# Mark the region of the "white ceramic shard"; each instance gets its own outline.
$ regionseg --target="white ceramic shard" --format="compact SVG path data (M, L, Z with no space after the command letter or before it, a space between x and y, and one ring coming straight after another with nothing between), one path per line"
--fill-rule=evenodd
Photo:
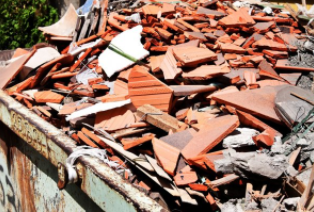
M143 27L139 25L131 29L123 32L117 36L112 40L110 45L127 55L131 56L137 60L141 60L142 59L149 55L148 51L144 49L142 43L140 42L141 38L141 34ZM115 52L108 48L99 56L99 64L103 69L109 78L116 73L130 66L135 63L135 62Z
M74 30L75 30L78 16L74 7L71 3L66 13L65 14L59 21L52 25L44 27L38 27L38 29L45 33L55 36L62 36L66 37L73 36Z

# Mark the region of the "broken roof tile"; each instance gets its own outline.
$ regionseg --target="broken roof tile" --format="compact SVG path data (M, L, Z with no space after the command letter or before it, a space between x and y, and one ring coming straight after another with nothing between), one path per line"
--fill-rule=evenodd
M160 65L160 68L162 71L166 80L171 79L175 79L182 71L182 69L178 67L177 66L177 62L173 54L173 50L178 48L182 48L186 47L191 46L197 47L199 44L199 40L193 40L195 41L190 41L190 42L178 45L168 48L168 49L164 58Z
M266 87L258 89L243 91L235 93L232 95L225 94L219 95L214 96L213 99L218 102L224 104L230 105L238 109L255 115L264 119L272 121L276 123L281 123L281 121L274 109L275 99L276 95L279 90L285 88L282 86L273 86L269 87Z
M38 103L44 103L48 102L55 103L61 103L64 97L64 96L61 95L53 92L51 91L40 91L42 92L37 92L34 94L35 100Z
M201 66L188 72L184 72L182 75L183 78L192 79L196 79L194 80L201 79L209 79L226 74L230 72L230 68L228 66L224 65L219 66L211 65L203 65Z
M252 47L255 48L260 48L273 50L280 51L296 51L297 49L296 47L289 45L282 44L272 40L269 40L264 37L263 38L259 40L252 44Z
M237 116L225 115L226 116L217 117L209 120L205 126L198 132L194 135L192 139L185 147L181 152L181 153L185 159L189 159L197 156L201 154L205 154L206 153L213 148L222 141L222 139L232 132L235 129L239 126L239 121Z
M220 48L223 53L235 53L242 54L246 53L246 49L244 49L241 47L234 44L228 44L220 43Z
M129 95L132 101L132 104L137 108L145 104L150 104L159 109L166 111L170 109L172 98L173 90L153 76L145 70L138 66L133 68L129 76L129 84L128 82Z
M154 151L156 156L157 160L163 168L169 175L174 176L175 172L175 168L176 168L180 153L180 151L176 148L156 138L153 138L152 142Z
M213 52L211 50L202 48L194 47L184 47L180 48L174 48L173 51L175 58L181 62L183 66L197 65L197 64L211 61L216 60L217 60L217 55Z
M195 171L191 171L193 172L178 173L175 177L174 175L174 181L177 186L184 186L189 184L192 183L196 182L198 179L198 177Z
M255 22L252 17L248 14L248 8L242 7L244 8L241 8L236 12L229 15L221 19L220 19L218 23L223 26L230 27L236 27L247 26L251 26L255 24Z

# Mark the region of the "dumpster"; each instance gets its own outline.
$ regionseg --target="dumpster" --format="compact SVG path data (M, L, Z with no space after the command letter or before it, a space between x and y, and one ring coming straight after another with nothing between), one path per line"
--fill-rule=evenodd
M58 179L58 162L64 163L69 154L75 150L76 146L73 141L62 132L42 119L6 94L0 90L0 115L1 125L0 141L1 143L0 152L0 211L161 211L162 207L143 193L124 180L108 166L97 159L89 157L80 157L76 166L81 181L78 185L74 184L70 184L63 190L59 190L57 185Z
M127 1L89 0L79 9L71 5L60 20L51 26L39 27L49 44L35 44L32 48L5 52L0 57L0 117L2 130L0 137L0 190L1 210L18 211L225 211L288 211L303 210L314 211L314 144L313 140L314 114L313 74L314 58L314 26L312 19L314 9L298 5L302 12L297 12L289 4L281 5L255 1L250 2L207 0L174 1L163 0L159 3L153 0Z

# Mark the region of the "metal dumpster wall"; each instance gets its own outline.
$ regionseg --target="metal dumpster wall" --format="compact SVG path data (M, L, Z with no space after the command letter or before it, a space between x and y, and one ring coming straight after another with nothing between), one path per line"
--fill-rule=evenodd
M57 184L58 177L55 167L45 158L16 135L6 126L0 121L0 211L21 211L25 212L30 211L47 211L51 212L56 211L102 211L76 184L68 185L66 189L61 191L58 189Z

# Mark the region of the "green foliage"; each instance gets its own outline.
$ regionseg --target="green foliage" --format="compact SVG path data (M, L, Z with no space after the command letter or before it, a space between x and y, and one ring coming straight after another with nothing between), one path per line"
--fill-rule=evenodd
M24 48L28 48L39 42L44 42L44 37L41 31L37 30L39 26L45 26L50 25L54 23L58 20L58 14L56 9L49 5L47 0L0 0L0 50L9 49L14 49L20 47Z

